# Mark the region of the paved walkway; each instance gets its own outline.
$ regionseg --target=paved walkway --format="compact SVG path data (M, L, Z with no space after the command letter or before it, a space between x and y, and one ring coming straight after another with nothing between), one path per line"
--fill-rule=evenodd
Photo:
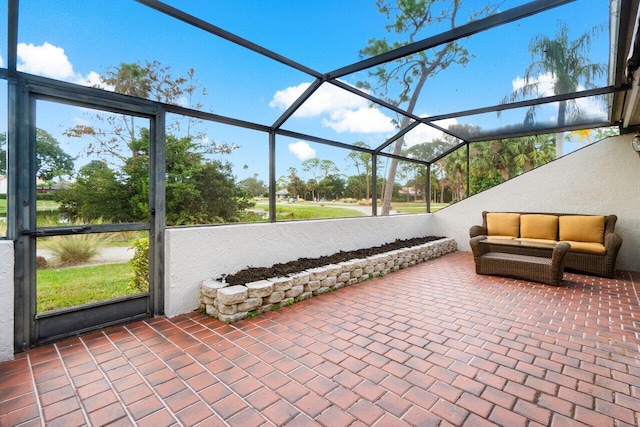
M339 290L230 326L195 313L170 319L162 317L97 332L19 354L14 361L0 364L0 425L48 425L235 426L403 426L638 426L640 413L640 334L639 273L620 272L616 281L566 273L564 286L555 287L475 274L471 253L459 252L387 276Z

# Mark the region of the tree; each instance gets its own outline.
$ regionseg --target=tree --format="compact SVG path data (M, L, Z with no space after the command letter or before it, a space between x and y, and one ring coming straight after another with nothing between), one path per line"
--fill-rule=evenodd
M356 199L361 199L365 198L365 196L369 182L368 177L363 174L358 175L353 175L348 177L345 189L345 196L350 197Z
M206 95L206 90L200 87L193 69L189 69L186 76L173 77L170 67L163 66L157 61L144 63L122 63L118 66L109 68L106 73L99 78L100 82L99 87L113 88L114 92L180 106L186 98L191 103L196 94ZM126 162L127 158L139 155L139 150L134 146L136 134L140 131L138 121L134 116L114 114L95 114L92 118L93 125L77 125L65 131L66 136L74 138L82 138L88 143L85 149L87 156L96 155L104 160L114 161L122 164ZM186 125L177 120L167 125L169 133L178 134L182 133L186 136L192 138L194 149L204 154L229 153L238 147L234 144L217 143L203 133L193 131L197 120L189 118ZM194 109L201 105L195 102Z
M448 155L445 159L445 173L452 192L453 201L460 201L466 197L466 178L467 170L466 147L461 147Z
M55 177L59 177L72 174L74 169L74 163L72 157L68 154L64 152L60 146L58 141L49 133L39 127L36 131L36 176L42 180L49 181Z
M313 157L302 162L303 170L304 171L312 174L313 178L307 181L307 187L312 193L312 199L316 200L319 196L317 190L319 179L319 174L320 166L321 162L319 158Z
M238 186L249 194L253 197L258 197L264 195L267 191L267 187L263 180L258 179L258 174L255 174L251 177L246 178L238 183Z
M288 170L289 172L286 188L289 193L292 197L297 198L302 196L304 198L307 190L306 186L302 179L297 175L297 170L291 166Z
M210 160L206 155L229 153L236 148L235 144L219 144L195 129L196 120L188 118L185 125L184 120L168 124L165 139L166 169L166 221L169 225L202 223L237 220L239 214L249 203L243 196L243 191L237 186L229 163ZM67 130L66 136L81 138L88 143L85 151L89 155L95 155L108 165L118 167L118 172L112 171L118 182L125 186L126 201L121 201L121 209L127 216L127 221L139 221L148 219L149 163L150 139L148 126L141 126L135 116L115 114L95 114L91 125L79 125ZM119 93L171 104L183 104L186 99L193 108L199 108L199 103L193 104L195 95L206 95L206 91L200 88L193 69L189 70L186 76L173 77L170 67L163 67L157 60L152 62L124 64L110 68L100 79L100 86L110 88ZM74 202L82 205L82 199ZM113 219L112 215L104 219Z
M418 100L424 88L428 78L455 64L466 65L472 56L458 41L450 41L430 50L419 52L380 66L368 74L378 82L375 87L367 82L360 82L358 86L376 93L384 100L396 106L405 105L404 110L413 115ZM445 23L451 29L456 28L461 4L461 0L402 0L393 6L389 0L376 0L378 9L390 22L385 28L389 33L404 36L406 40L389 43L386 39L369 39L367 47L361 50L362 56L375 56L406 45L415 41L426 32L429 27L436 23ZM398 161L394 158L390 164L386 186L383 196L381 213L384 215L389 213ZM471 19L494 12L492 7L487 6L471 14ZM399 138L394 145L393 152L396 156L401 153L405 138ZM411 120L408 116L403 116L399 121L400 131L410 124Z
M87 222L102 220L114 222L127 222L132 221L133 212L128 208L128 190L121 178L103 161L95 160L80 168L75 183L67 189L55 192L55 197L60 206L59 210L60 214L74 220L81 220Z
M366 152L353 150L348 153L347 158L353 162L357 172L358 177L362 174L360 168L362 168L364 173L366 186L365 198L368 199L370 198L370 180L372 165L372 155ZM358 141L352 145L365 148L370 148L365 142Z
M551 161L555 156L553 135L545 134L539 135L482 142L471 144L471 177L472 185L471 192L475 194Z
M503 101L514 101L539 93L540 77L548 73L553 78L553 91L555 95L568 93L577 91L581 86L588 88L594 87L593 81L607 72L606 64L590 63L587 55L591 46L591 38L601 32L601 27L596 27L571 42L569 39L567 23L558 22L558 31L553 39L541 33L532 39L528 48L530 53L535 60L527 68L524 74L524 85ZM558 128L566 125L567 115L572 114L577 117L581 114L576 100L559 101L557 120ZM563 132L557 132L556 137L556 157L561 157L563 153ZM532 124L535 120L536 107L531 107L528 111L524 122Z
M335 200L341 197L344 193L345 183L343 179L337 174L331 174L324 177L319 183L319 194L322 194L322 198L326 200Z
M189 137L178 138L169 134L167 138L166 166L166 224L174 225L200 224L227 221L237 221L241 212L252 204L243 195L243 191L236 185L230 164L218 161L209 161L201 154L193 151L194 144ZM149 130L143 129L131 145L140 151L137 156L129 158L122 170L112 170L106 162L96 160L81 168L76 183L66 190L55 192L56 199L61 205L60 212L71 218L92 221L99 219L110 222L133 222L146 221L148 217L149 159Z
M339 173L339 169L335 164L333 161L325 159L324 159L320 161L319 168L323 174L323 178L326 178L332 175Z
M60 177L73 174L74 166L73 158L62 149L58 141L49 133L42 129L36 128L36 176L45 181L49 181L56 177ZM7 171L6 158L6 150L3 148L6 143L6 133L0 133L0 174L6 175Z

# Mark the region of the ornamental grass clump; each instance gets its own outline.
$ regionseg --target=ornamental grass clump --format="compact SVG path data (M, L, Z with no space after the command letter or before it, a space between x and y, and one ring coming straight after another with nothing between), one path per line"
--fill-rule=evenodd
M109 239L109 237L101 234L77 234L79 235L57 236L52 238L48 245L51 255L56 266L68 266L84 264L93 260L99 253L100 249Z

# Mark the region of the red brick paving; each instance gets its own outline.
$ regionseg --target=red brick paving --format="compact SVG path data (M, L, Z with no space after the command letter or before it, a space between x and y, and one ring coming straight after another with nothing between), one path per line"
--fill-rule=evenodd
M640 273L620 272L615 280L565 273L565 282L559 287L475 274L471 254L461 251L387 276L339 290L231 326L195 313L170 319L162 317L96 332L16 355L16 360L0 364L0 425L146 425L155 427L177 425L220 425L250 427L263 425L380 426L406 425L421 426L631 426L640 424Z

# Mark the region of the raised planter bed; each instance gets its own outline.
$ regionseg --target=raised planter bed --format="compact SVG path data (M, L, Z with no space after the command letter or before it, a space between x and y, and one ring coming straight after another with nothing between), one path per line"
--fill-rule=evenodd
M392 251L362 259L357 259L310 269L284 277L277 277L244 284L230 286L227 282L210 279L202 281L200 285L200 306L207 314L227 323L231 323L304 300L322 294L386 274L456 251L455 239L446 238L419 245Z

